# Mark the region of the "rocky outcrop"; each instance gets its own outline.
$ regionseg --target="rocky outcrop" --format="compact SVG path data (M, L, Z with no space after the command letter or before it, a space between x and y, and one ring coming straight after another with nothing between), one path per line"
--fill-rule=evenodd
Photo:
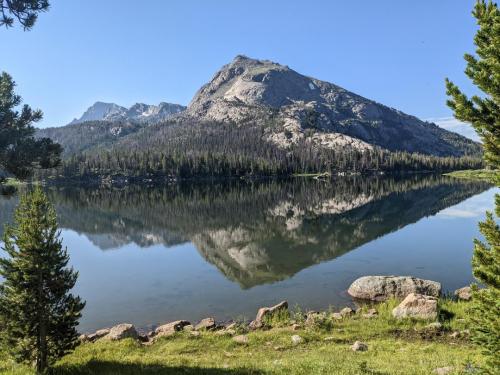
M272 307L263 307L259 309L257 314L255 320L250 323L250 328L255 329L262 328L265 323L265 319L270 317L278 313L282 313L288 311L288 301L283 301L278 304Z
M437 298L430 296L419 294L411 293L395 308L393 309L392 314L396 318L405 318L430 319L437 319Z
M441 284L435 281L419 279L414 277L406 276L365 276L354 281L349 288L348 292L352 297L360 299L376 301L384 301L392 298L396 298L400 299L404 298L411 293L417 293L437 297L441 294Z
M472 291L470 286L468 286L455 290L454 294L457 299L460 300L468 301L472 299Z

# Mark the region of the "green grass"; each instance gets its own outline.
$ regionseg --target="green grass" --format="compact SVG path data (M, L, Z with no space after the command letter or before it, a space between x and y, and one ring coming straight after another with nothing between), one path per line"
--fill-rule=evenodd
M500 175L500 170L490 170L482 169L480 170L463 170L451 172L444 175L457 178L468 179L488 181L494 183L494 178Z
M377 306L379 317L365 320L358 314L340 321L331 319L331 324L322 324L312 327L305 327L303 319L296 313L285 314L269 321L274 327L269 330L250 332L248 345L237 344L229 337L220 336L213 332L202 332L199 337L193 337L187 332L181 332L172 337L163 338L148 346L132 340L113 342L100 341L79 346L76 351L60 360L53 369L55 374L284 374L432 374L434 368L452 366L456 369L453 374L462 374L468 363L478 367L484 362L480 351L471 344L466 337L450 338L451 331L462 331L468 327L465 320L467 303L444 300L440 302L440 320L443 324L443 330L427 329L428 321L396 320L389 314L397 302L393 301ZM0 352L0 372L7 374L31 374L32 370L14 363ZM364 341L370 348L365 352L353 352L349 347L357 340ZM305 341L298 345L293 345L291 335L300 335ZM299 330L293 331L290 326L294 320L302 326Z

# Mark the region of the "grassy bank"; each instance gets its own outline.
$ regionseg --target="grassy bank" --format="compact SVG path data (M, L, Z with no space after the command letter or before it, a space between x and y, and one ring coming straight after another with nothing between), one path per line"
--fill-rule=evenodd
M454 366L453 374L465 373L466 367L482 365L483 359L478 349L472 346L467 336L466 310L467 302L453 302L444 300L440 304L441 311L439 319L442 324L442 328L428 328L429 321L395 320L390 313L396 302L390 302L377 306L378 317L368 319L359 314L337 321L329 316L313 326L307 326L298 314L273 320L272 329L247 333L248 344L237 344L230 335L223 336L213 332L203 332L197 337L188 332L181 332L169 337L161 338L149 346L130 339L115 342L101 341L83 344L56 364L54 374L288 374L432 374L435 368ZM0 372L7 374L30 374L32 369L14 364L5 354L0 355ZM350 347L357 339L368 344L368 352L353 352ZM291 335L300 335L304 341L299 344L292 344ZM295 321L300 325L296 331L290 326ZM458 337L452 332L462 332Z
M479 170L463 170L447 173L444 175L457 178L468 179L487 181L494 183L494 177L500 175L500 170L490 170L483 169Z

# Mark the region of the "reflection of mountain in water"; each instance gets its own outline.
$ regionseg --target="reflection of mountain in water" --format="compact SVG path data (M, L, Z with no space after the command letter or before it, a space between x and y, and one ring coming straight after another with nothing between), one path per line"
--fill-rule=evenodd
M97 246L104 250L119 247L132 242L142 247L158 244L171 245L192 241L202 256L221 270L227 278L237 282L244 288L284 279L309 266L341 255L381 236L442 210L486 189L488 184L431 176L414 176L406 179L382 178L351 178L339 179L332 182L303 179L280 182L276 181L256 182L234 182L223 184L196 184L149 188L132 186L122 189L59 188L48 191L57 208L61 226L84 234ZM2 214L13 205L13 199L2 202Z

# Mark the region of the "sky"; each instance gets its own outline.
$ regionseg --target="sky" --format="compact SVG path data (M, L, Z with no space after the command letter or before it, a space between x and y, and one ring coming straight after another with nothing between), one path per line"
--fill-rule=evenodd
M239 54L261 59L268 59L289 66L300 73L334 83L358 94L423 119L431 119L450 130L474 134L469 127L454 120L446 104L444 78L449 77L470 95L477 93L463 72L465 65L462 54L474 51L473 41L476 25L471 13L475 0L421 0L417 1L385 0L307 0L246 0L146 0L142 1L118 0L51 0L51 10L42 14L32 30L26 32L19 26L0 30L0 70L12 75L17 84L17 91L30 106L44 110L44 119L38 126L60 126L68 123L96 101L113 102L126 107L138 102L154 104L164 101L187 105L201 85L209 81L218 69Z

